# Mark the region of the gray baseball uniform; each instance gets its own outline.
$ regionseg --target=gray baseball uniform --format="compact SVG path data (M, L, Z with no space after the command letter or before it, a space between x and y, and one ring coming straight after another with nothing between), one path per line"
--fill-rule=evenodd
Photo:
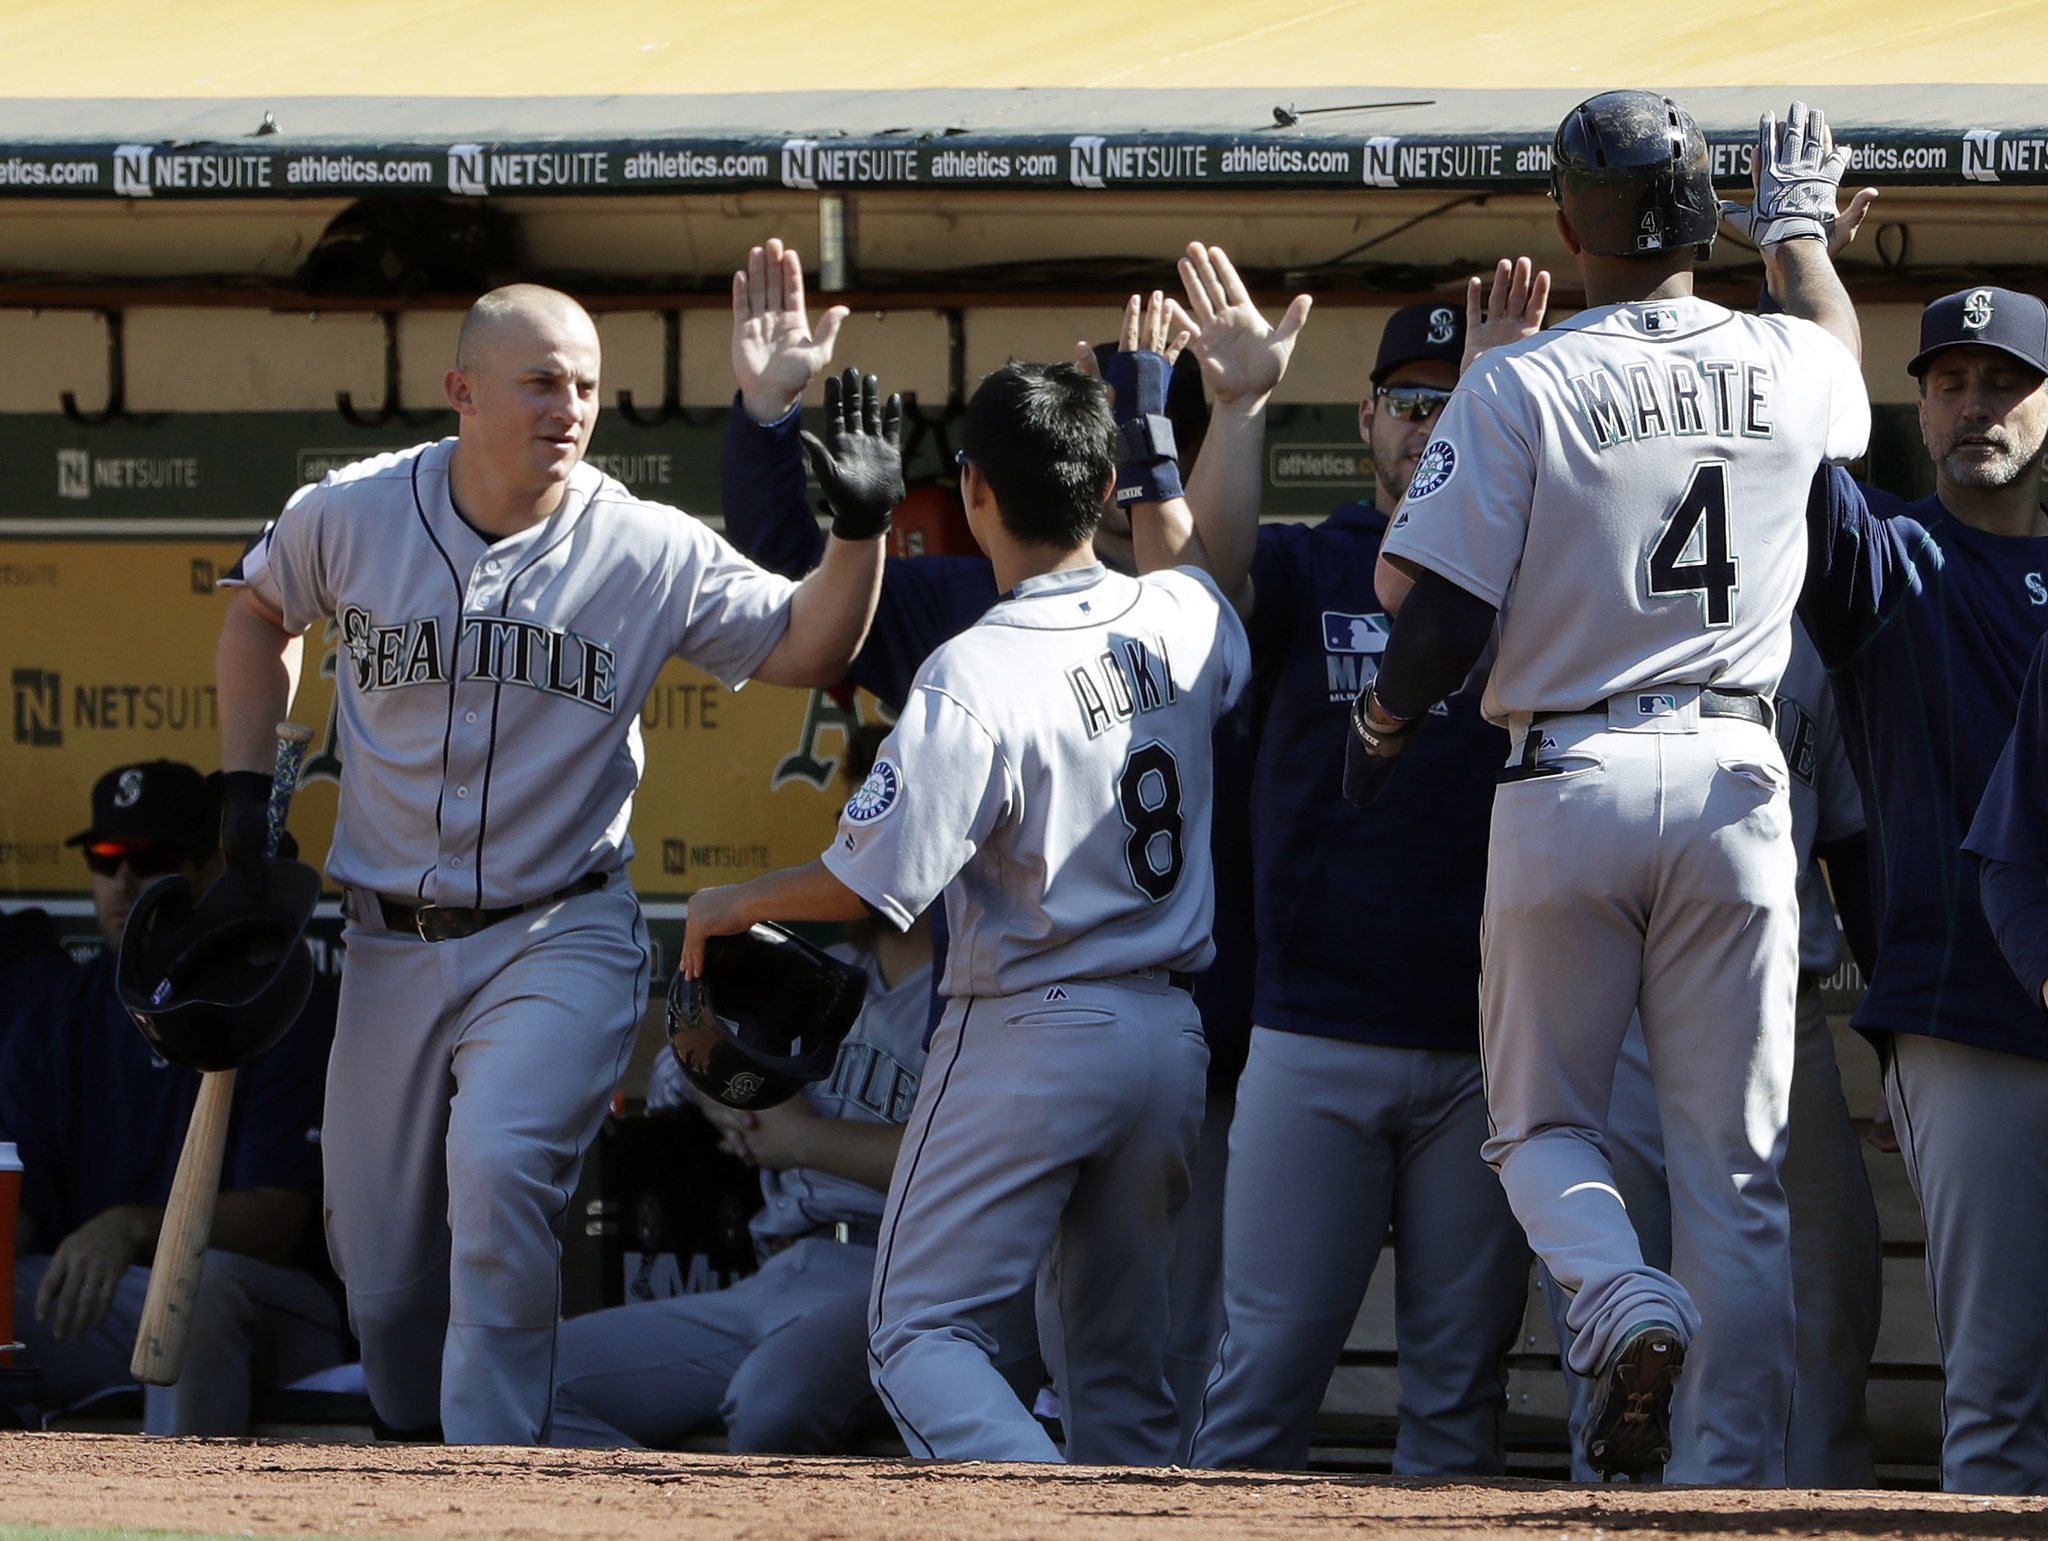
M1842 962L1841 938L1826 880L1813 856L1814 846L1850 837L1863 829L1860 799L1849 770L1825 672L1802 627L1794 625L1791 658L1777 694L1777 733L1790 775L1789 804L1798 878L1800 984L1786 1149L1780 1171L1790 1214L1796 1348L1792 1419L1787 1442L1787 1481L1799 1487L1869 1486L1875 1476L1864 1402L1865 1384L1879 1325L1881 1274L1878 1221L1860 1144L1845 1101L1819 981ZM1670 1257L1670 1219L1656 1098L1638 1023L1633 1024L1615 1075L1607 1143L1616 1181L1649 1262L1663 1268ZM1680 1386L1673 1408L1674 1434L1682 1446L1704 1415L1702 1382L1687 1378ZM1565 1297L1546 1276L1546 1293L1561 1342L1569 1342ZM1583 1418L1588 1383L1569 1376L1574 1429ZM1575 1448L1575 1478L1595 1478ZM1742 1396L1739 1384L1719 1389L1722 1396ZM1716 1472L1697 1471L1694 1480L1718 1480Z
M346 892L348 957L326 1102L326 1224L378 1413L396 1427L440 1424L450 1442L531 1443L544 1438L553 1391L560 1230L583 1158L626 1061L647 999L645 924L625 876L631 799L644 761L637 710L667 658L680 655L737 687L784 635L793 583L758 570L688 515L638 500L590 466L577 467L558 510L535 527L491 543L461 518L447 492L452 439L349 466L297 494L237 575L296 632L330 616L339 630L340 814L327 872ZM386 901L484 909L525 908L466 937L432 943L391 923Z
M1495 797L1483 934L1482 1046L1493 1135L1484 1146L1533 1245L1569 1293L1573 1368L1596 1373L1635 1327L1664 1321L1692 1342L1685 1376L1706 1386L1695 1440L1674 1455L1672 1476L1703 1468L1781 1484L1794 1351L1788 1224L1777 1170L1791 1076L1797 925L1784 758L1768 725L1805 562L1804 503L1814 468L1864 448L1870 412L1856 360L1818 327L1789 317L1751 318L1693 298L1593 307L1555 329L1489 355L1461 381L1420 464L1385 550L1454 582L1500 610L1500 650L1486 693L1487 714L1510 729L1513 769ZM1660 1107L1672 1200L1673 1272L1645 1265L1602 1146L1615 1064L1633 1009L1640 1010ZM1711 1390L1741 1379L1756 1393L1732 1402Z
M1041 1288L1041 1338L1057 1371L1069 1460L1165 1465L1177 1455L1178 1421L1164 1372L1169 1245L1203 1108L1206 1045L1181 973L1211 958L1210 735L1251 672L1244 629L1206 576L1179 569L1133 580L1092 566L1031 578L927 659L868 781L849 803L825 865L883 917L903 926L944 890L950 943L941 992L948 998L887 1199L869 1321L875 1385L915 1455L1053 1461L1059 1453L992 1365L996 1314L1047 1266Z
M569 1319L561 1330L553 1444L586 1446L661 1445L706 1425L722 1422L734 1451L837 1453L870 1417L881 1416L867 1372L865 1322L883 1194L826 1172L795 1168L761 1173L764 1204L752 1223L761 1269L727 1289L641 1302ZM929 965L887 986L868 957L869 992L856 1024L838 1053L833 1075L805 1092L811 1107L824 1117L899 1124L907 1119L923 1065L931 986ZM672 1106L685 1100L683 1076L671 1054L656 1059L648 1106Z

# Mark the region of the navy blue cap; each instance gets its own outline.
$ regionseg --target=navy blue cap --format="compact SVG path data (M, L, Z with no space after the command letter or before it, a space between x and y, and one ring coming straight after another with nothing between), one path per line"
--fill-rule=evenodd
M92 826L67 840L70 847L102 841L137 841L178 846L201 856L211 852L219 813L218 798L207 777L188 764L160 759L111 769L96 782L92 795Z
M1382 331L1376 362L1369 379L1377 387L1392 370L1412 362L1440 359L1457 366L1462 363L1465 343L1466 319L1464 304L1460 303L1432 302L1407 306L1395 311Z
M1986 286L1947 295L1928 306L1922 317L1919 353L1906 366L1910 375L1921 378L1937 354L1958 346L1985 346L2006 352L2037 372L2048 375L2048 306L2039 298L2003 288Z

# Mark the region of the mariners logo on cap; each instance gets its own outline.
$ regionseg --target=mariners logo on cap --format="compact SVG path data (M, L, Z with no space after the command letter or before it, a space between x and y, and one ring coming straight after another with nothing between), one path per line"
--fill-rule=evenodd
M1455 332L1455 316L1450 308L1440 306L1431 311L1428 320L1427 342L1435 347L1450 344Z
M729 1079L722 1094L723 1100L737 1104L747 1102L760 1092L764 1084L763 1078L751 1072L738 1072Z
M139 768L130 768L120 773L115 794L112 800L114 807L124 809L132 807L141 799L144 783L143 771Z
M863 825L874 822L885 816L897 803L902 785L900 773L893 763L886 758L876 760L867 779L848 802L844 811L845 817L852 823Z
M1992 290L1988 288L1980 288L1969 292L1965 297L1962 311L1961 324L1967 331L1980 332L1988 327L1993 317Z
M1428 497L1445 485L1455 473L1459 461L1455 446L1447 439L1439 438L1431 441L1424 450L1406 494L1406 501L1411 503Z

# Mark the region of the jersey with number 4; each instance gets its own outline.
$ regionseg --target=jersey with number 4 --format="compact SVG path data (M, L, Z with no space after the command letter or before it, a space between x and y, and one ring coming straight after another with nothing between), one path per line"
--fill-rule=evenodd
M868 780L848 803L824 865L880 915L902 928L943 892L951 941L940 991L947 996L995 996L1153 967L1195 971L1211 961L1214 887L1210 865L1212 731L1250 678L1250 650L1242 624L1205 574L1182 568L1130 579L1097 566L1030 578L926 659Z
M1819 326L1785 315L1754 317L1690 298L1593 307L1552 330L1488 354L1460 383L1423 455L1384 550L1446 578L1501 610L1500 652L1483 701L1488 718L1505 724L1513 714L1584 710L1617 693L1683 684L1768 694L1776 689L1790 653L1789 622L1806 568L1805 496L1818 466L1862 454L1871 424L1867 394L1856 359Z

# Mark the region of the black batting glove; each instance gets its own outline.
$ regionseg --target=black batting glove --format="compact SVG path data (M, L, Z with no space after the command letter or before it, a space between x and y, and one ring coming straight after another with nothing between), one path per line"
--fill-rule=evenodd
M901 445L902 405L900 394L881 402L878 379L849 367L839 377L827 377L825 392L825 433L822 439L805 430L800 434L832 518L831 533L840 539L854 541L879 538L889 532L892 510L906 493Z
M267 772L231 771L222 776L221 848L228 870L254 893L260 894L264 887L268 838L268 815L273 779Z

